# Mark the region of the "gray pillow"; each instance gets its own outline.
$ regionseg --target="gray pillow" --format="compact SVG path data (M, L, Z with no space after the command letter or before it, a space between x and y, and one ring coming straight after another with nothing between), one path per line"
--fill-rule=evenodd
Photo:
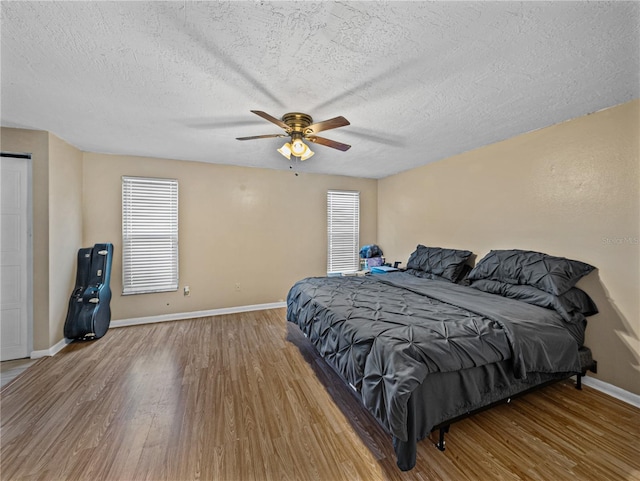
M566 322L571 323L579 323L583 321L586 316L590 316L598 313L597 307L593 301L587 293L576 287L571 288L564 294L557 296L528 285L517 285L486 279L472 281L471 286L479 290L518 300L545 308L552 309L559 313Z
M420 277L437 278L443 278L451 282L456 282L464 270L464 266L466 262L472 254L472 251L451 249L435 247L427 247L423 245L418 245L415 251L411 254L407 263L407 270L422 271L430 276L421 275Z
M437 280L447 282L451 282L450 280L432 273L416 269L406 269L406 273L413 275L417 277L426 279Z
M573 287L583 277L596 268L583 262L552 256L540 252L519 250L492 250L482 259L478 263L471 272L468 277L470 281L488 279L516 285L529 285L554 295L559 295L563 294Z

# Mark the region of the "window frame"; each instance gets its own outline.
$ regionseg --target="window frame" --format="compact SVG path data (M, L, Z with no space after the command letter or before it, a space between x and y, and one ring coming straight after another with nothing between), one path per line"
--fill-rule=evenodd
M179 287L178 201L179 188L177 179L122 176L122 295L131 295L177 291Z
M360 216L360 191L327 190L327 274L351 273L359 271L359 238Z

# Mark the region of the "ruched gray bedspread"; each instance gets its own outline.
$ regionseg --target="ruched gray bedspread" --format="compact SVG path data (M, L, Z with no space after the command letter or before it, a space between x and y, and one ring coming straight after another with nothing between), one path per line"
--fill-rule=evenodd
M579 373L578 343L565 327L561 317L554 311L447 282L423 279L400 272L362 277L342 277L308 278L297 282L290 290L287 300L287 320L298 325L318 351L360 395L364 405L393 436L403 442L407 441L408 401L412 393L430 373L455 371L507 360L512 364L516 379L525 379L528 373Z

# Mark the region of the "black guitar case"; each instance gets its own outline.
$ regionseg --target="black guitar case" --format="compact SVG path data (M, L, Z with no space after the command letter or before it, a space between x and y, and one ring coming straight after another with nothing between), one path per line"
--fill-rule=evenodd
M93 248L83 248L79 250L76 280L76 285L70 298L68 311L64 329L64 336L69 339L82 340L98 339L106 333L109 327L111 315L110 306L111 295L110 284L110 276L113 252L113 245L109 243L95 244Z

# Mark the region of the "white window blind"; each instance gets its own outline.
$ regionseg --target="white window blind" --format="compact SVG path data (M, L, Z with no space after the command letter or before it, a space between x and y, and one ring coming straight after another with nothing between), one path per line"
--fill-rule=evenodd
M123 259L123 295L157 292L174 291L178 289L178 180L131 177L122 177Z
M327 194L328 228L328 260L327 273L342 272L356 272L359 268L359 192L329 190Z

